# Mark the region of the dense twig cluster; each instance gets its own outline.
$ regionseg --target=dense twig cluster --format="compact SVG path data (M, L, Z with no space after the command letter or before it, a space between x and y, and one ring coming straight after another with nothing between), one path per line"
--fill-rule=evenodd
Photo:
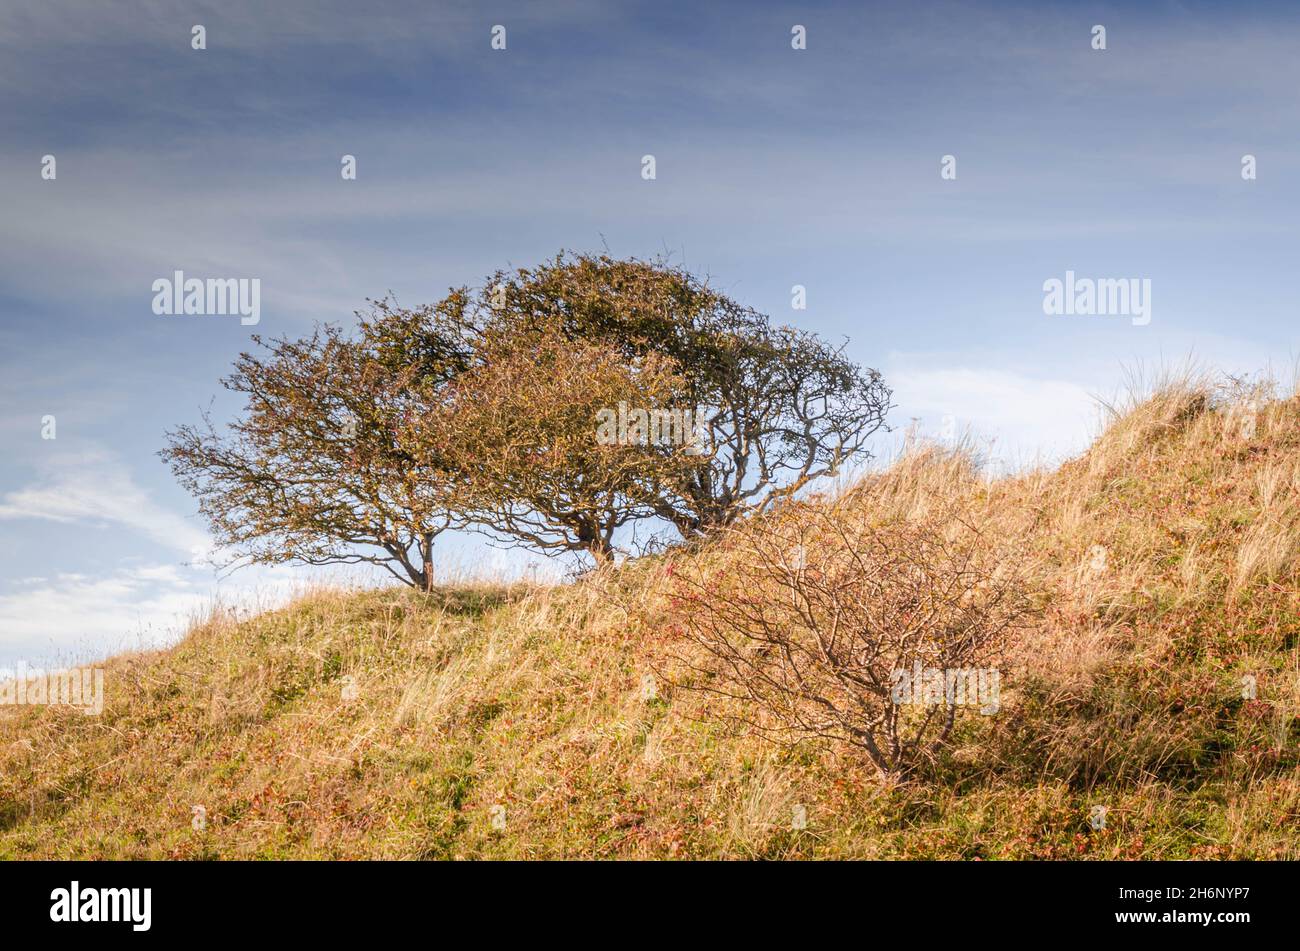
M864 751L882 774L904 772L931 754L951 733L961 699L947 693L900 703L899 678L914 669L958 671L996 662L1003 640L1026 608L1016 580L979 529L950 512L938 512L917 519L872 523L851 505L793 503L772 516L746 520L727 531L724 567L712 570L704 560L691 561L673 575L676 628L700 649L681 658L690 674L684 685L743 702L719 704L719 714L780 741L822 738L844 742Z

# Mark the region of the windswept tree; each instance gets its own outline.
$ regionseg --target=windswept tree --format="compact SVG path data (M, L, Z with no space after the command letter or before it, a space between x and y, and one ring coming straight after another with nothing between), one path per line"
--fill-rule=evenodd
M744 511L762 511L780 499L793 496L813 480L838 473L845 464L867 458L867 438L884 426L892 395L878 372L857 366L837 347L802 329L773 325L765 315L735 302L678 267L662 263L583 255L560 256L537 267L493 274L479 293L457 292L456 299L486 325L511 333L554 324L568 339L614 348L631 366L653 355L669 359L679 379L675 402L698 409L701 420L700 442L706 464L654 473L653 513L671 522L687 537L732 523Z
M245 397L244 412L222 432L204 412L201 425L184 425L167 434L167 446L161 453L182 485L196 497L219 546L231 552L231 563L376 564L413 586L429 590L434 580L433 542L440 533L462 520L456 500L460 482L454 469L414 439L416 422L436 409L440 392L468 364L468 338L447 308L403 311L378 301L353 339L334 327L319 328L309 337L297 341L253 339L265 352L241 354L224 387Z
M618 530L643 518L665 518L686 537L707 533L798 492L809 483L865 456L867 437L883 426L891 395L875 371L860 369L835 348L807 332L776 325L668 264L562 255L536 268L496 273L481 290L455 289L435 304L407 310L379 300L352 335L327 326L300 340L256 340L263 352L242 354L224 385L245 398L244 413L220 432L209 417L171 432L163 454L184 487L196 495L218 542L237 562L374 563L421 589L433 585L433 540L449 527L470 526L548 552L583 552L599 561L610 557ZM612 440L601 437L616 412L620 433Z
M681 385L668 360L653 353L630 362L609 346L568 339L554 330L538 326L516 333L487 332L480 338L476 365L454 381L451 397L439 411L423 419L422 438L432 456L452 460L466 475L464 504L474 511L476 521L491 534L548 553L577 552L591 555L599 564L612 556L616 530L636 520L653 516L656 508L649 487L660 480L673 480L698 464L683 445L662 453L651 442L606 422L619 406L670 406Z

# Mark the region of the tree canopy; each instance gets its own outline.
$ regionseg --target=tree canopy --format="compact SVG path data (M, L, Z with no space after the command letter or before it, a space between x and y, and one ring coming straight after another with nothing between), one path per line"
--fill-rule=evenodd
M867 456L867 439L884 426L891 394L878 373L851 363L842 350L804 330L775 324L675 265L588 255L560 255L536 267L496 272L478 289L458 288L431 305L403 309L387 299L373 302L352 333L328 325L299 340L253 338L261 352L241 354L224 386L245 398L243 413L220 431L205 412L201 424L176 427L161 454L186 489L196 496L218 542L237 562L377 563L407 583L428 589L434 578L433 540L448 528L469 528L548 553L580 552L602 561L612 555L618 530L646 518L669 522L685 538L703 535L796 494L813 481Z

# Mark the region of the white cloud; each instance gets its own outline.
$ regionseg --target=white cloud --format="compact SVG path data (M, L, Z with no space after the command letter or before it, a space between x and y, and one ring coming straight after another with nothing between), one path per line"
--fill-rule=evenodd
M901 426L915 419L923 435L939 437L946 417L951 417L957 434L969 432L995 463L1008 468L1036 462L1055 463L1084 450L1097 433L1097 400L1082 386L1069 380L1033 377L1006 370L983 370L960 366L917 367L912 359L895 357L896 367L885 375L892 386L897 407L891 418Z
M169 550L185 552L193 563L123 563L109 574L56 571L12 581L0 589L0 667L21 660L32 666L51 666L103 657L124 650L157 647L173 643L216 604L248 611L273 608L322 575L287 566L255 567L219 579L204 558L212 553L211 539L196 525L155 502L119 458L103 448L93 447L77 453L62 453L42 463L38 481L0 496L0 520L35 519L70 524L123 526Z
M148 577L151 570L127 570L100 579L70 572L47 579L31 579L11 585L15 590L0 596L0 631L3 645L0 664L22 659L39 666L88 659L126 648L155 646L174 638L207 602L207 596L191 581L178 578L162 585Z
M38 483L0 495L0 519L42 519L65 523L81 522L121 524L170 549L184 551L196 558L202 558L211 552L212 544L206 533L183 517L165 509L154 502L147 491L136 483L127 467L113 454L102 449L92 448L78 453L60 454L43 464L43 477Z
M102 578L76 573L61 573L49 578L32 578L10 583L0 597L0 667L13 666L19 659L34 667L51 667L97 659L122 651L166 646L178 640L192 625L218 604L247 614L275 608L308 587L321 576L288 566L252 569L218 580L211 571L165 564L151 563L124 567ZM348 582L337 577L328 580Z

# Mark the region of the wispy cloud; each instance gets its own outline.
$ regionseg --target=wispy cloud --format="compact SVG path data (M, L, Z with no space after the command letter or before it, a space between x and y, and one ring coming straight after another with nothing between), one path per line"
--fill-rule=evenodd
M11 581L0 590L0 669L21 660L32 666L49 666L86 661L121 651L166 646L176 641L197 620L207 615L216 605L246 613L273 608L305 589L314 577L288 565L257 569L218 583L211 572L168 564L147 563L122 567L103 577L73 572Z
M155 646L171 641L200 610L208 598L191 582L179 577L164 578L146 569L127 569L100 578L71 573L14 582L10 591L0 595L0 664L12 664L15 660L42 663L82 660L116 650Z
M110 451L93 447L74 453L60 454L41 464L42 478L38 482L0 496L0 520L39 519L65 523L117 524L139 533L167 548L185 552L197 559L211 553L212 544L206 533L185 518L158 505L147 490L137 484L128 468Z
M893 386L899 425L914 419L926 436L938 436L948 420L955 436L969 434L999 467L1012 468L1025 464L1058 462L1086 448L1097 429L1097 399L1085 387L1069 380L1033 377L1009 371L980 369L969 366L921 366L898 360L889 378Z

